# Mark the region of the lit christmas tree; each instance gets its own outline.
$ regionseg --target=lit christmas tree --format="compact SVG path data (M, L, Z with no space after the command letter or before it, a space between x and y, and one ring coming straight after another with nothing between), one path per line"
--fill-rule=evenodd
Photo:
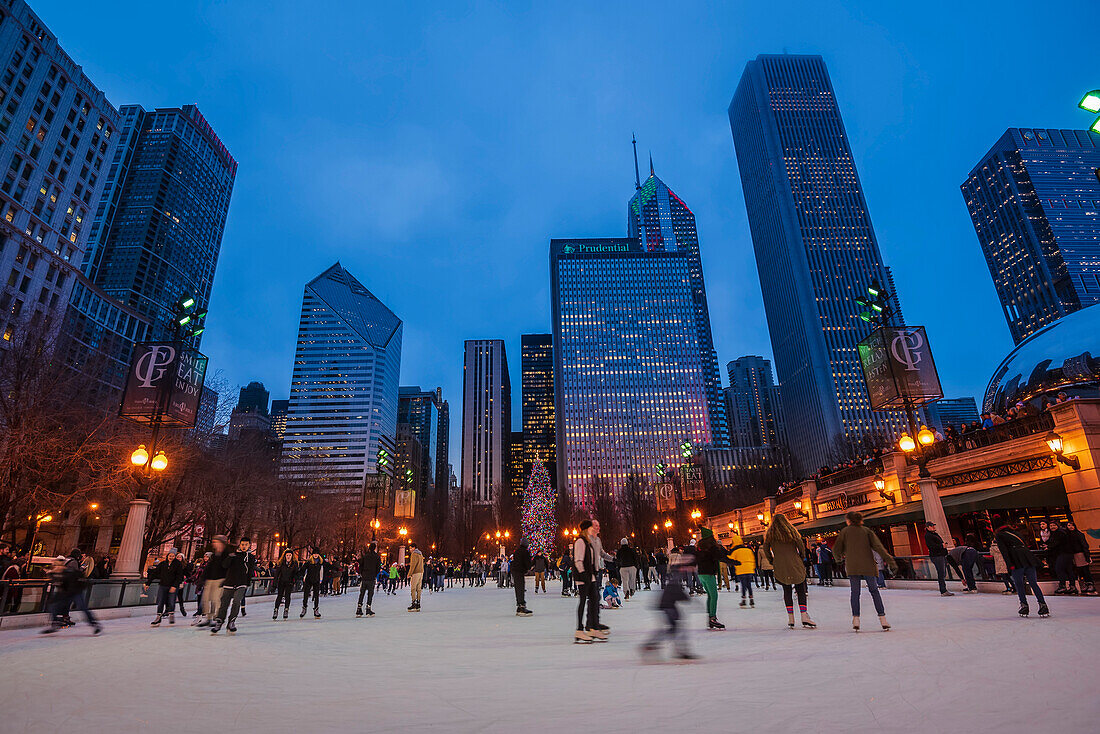
M549 556L552 550L555 535L554 494L547 471L542 462L535 462L525 491L522 514L522 532L532 554L540 552Z

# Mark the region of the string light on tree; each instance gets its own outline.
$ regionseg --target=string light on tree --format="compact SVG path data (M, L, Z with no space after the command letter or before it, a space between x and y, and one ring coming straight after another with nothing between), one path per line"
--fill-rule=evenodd
M529 548L532 553L540 552L547 555L551 553L555 530L554 505L554 494L547 471L542 462L535 462L525 491L521 523L523 535L527 540Z

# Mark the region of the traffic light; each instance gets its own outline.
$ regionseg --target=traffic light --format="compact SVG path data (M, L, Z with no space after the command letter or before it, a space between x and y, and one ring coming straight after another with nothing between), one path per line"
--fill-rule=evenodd
M659 462L656 466L656 470L659 477L663 478L667 476L667 464L663 462Z
M184 295L176 303L176 323L177 333L185 338L197 336L205 330L205 326L199 322L203 321L208 313L207 309L195 310L196 302L193 296Z
M1100 89L1088 91L1077 104L1079 108L1093 114L1100 113ZM1089 129L1089 130L1095 133L1100 133L1100 117L1096 117Z
M855 302L860 308L859 318L875 325L881 325L888 323L892 310L890 303L891 296L879 283L876 278L871 283L866 289L867 293L866 297L855 298Z
M694 450L693 444L689 441L685 441L680 444L681 456L686 459L691 458Z
M383 448L379 448L377 456L377 462L378 466L384 468L388 466L390 462L388 451Z

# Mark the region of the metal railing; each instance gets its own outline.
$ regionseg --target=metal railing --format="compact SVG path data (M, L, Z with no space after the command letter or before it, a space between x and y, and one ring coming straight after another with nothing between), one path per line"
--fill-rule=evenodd
M84 591L85 599L90 609L105 609L155 605L160 584L154 583L145 590L143 581L138 579L124 580L87 580ZM47 611L53 583L48 580L27 579L14 581L0 582L0 616L41 613ZM246 590L246 597L269 594L270 577L256 577ZM183 602L194 602L196 598L195 584L184 584Z
M845 468L820 477L817 482L819 489L827 488L874 475L882 470L882 458L876 458L865 464Z
M938 441L930 448L925 450L925 455L929 460L981 448L1015 439L1049 431L1054 428L1053 417L1048 411L1037 415L1013 420L988 429L971 431ZM916 457L909 456L910 463L916 463Z

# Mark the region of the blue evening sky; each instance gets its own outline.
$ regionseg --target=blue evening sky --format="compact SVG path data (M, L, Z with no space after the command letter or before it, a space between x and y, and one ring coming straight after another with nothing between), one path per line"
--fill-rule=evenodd
M113 104L139 103L148 108L196 103L240 163L202 347L232 386L261 379L277 399L288 395L302 287L338 259L405 322L401 384L441 385L452 406L452 460L458 472L463 339L506 338L518 410L519 334L550 331L547 241L552 237L626 235L626 204L633 192L632 131L643 157L652 149L657 173L696 213L719 362L771 350L726 110L746 61L759 53L821 53L830 69L885 261L893 267L906 319L927 326L947 396L981 395L994 368L1013 346L958 185L1007 126L1086 128L1092 119L1074 105L1083 91L1100 86L1096 41L1100 5L1093 0L1059 2L870 2L390 3L264 0L101 0L90 13L86 0L32 0L32 5Z

